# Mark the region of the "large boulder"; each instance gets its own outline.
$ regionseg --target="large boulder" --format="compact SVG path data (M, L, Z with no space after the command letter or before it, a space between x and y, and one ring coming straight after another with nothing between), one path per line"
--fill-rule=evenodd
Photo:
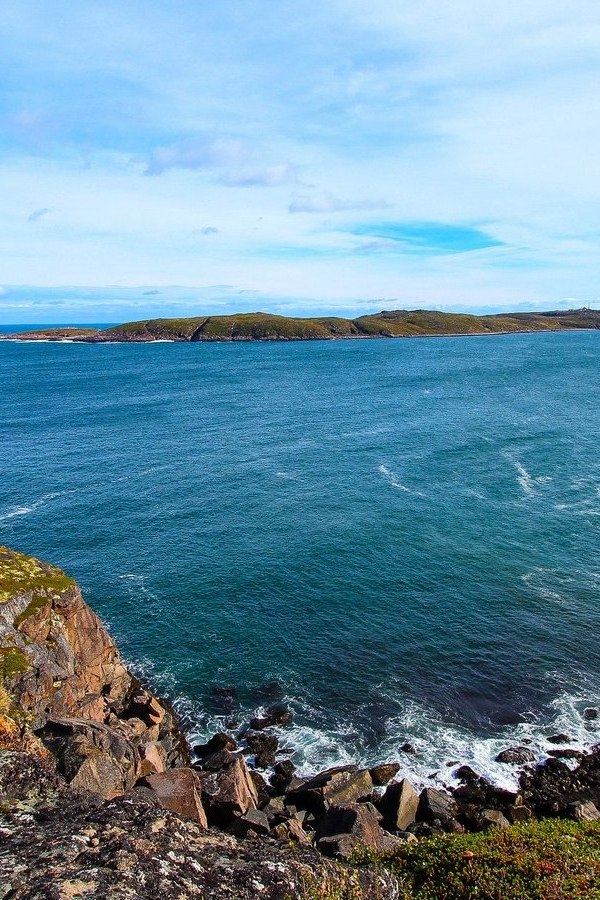
M200 827L207 828L208 824L201 797L201 782L194 770L186 767L171 770L148 776L146 782L158 800L162 807L185 819L193 819Z
M369 770L374 786L384 786L394 778L400 769L400 763L384 763L373 767Z
M308 780L287 794L288 801L302 809L308 809L318 815L326 811L331 804L339 804L352 803L372 795L373 783L368 770L360 769L356 766L343 766L329 769Z
M261 716L257 716L251 719L249 727L253 730L263 730L270 727L290 725L293 720L293 713L285 703L276 703L267 708L266 712Z
M400 782L391 783L387 788L379 804L379 808L383 816L386 826L403 832L415 821L419 804L419 795L409 780L404 779Z
M423 822L440 826L445 831L454 831L461 830L456 820L457 810L456 801L447 792L438 790L434 788L425 788L420 794L417 812L417 820Z
M326 855L344 858L348 858L357 847L362 846L381 852L394 849L399 844L396 839L381 828L379 813L371 803L332 805L318 823L316 832L317 844L320 850Z
M228 763L218 771L212 772L196 771L202 783L202 798L211 824L225 826L230 824L234 818L244 816L249 810L258 808L258 794L250 772L243 758L232 754Z
M276 735L260 732L247 732L245 736L248 751L255 757L255 763L257 768L266 768L274 765L276 761L276 753L278 746L278 739Z
M509 748L498 753L495 760L502 763L517 765L524 765L528 763L535 762L536 756L533 751L526 747L519 746Z

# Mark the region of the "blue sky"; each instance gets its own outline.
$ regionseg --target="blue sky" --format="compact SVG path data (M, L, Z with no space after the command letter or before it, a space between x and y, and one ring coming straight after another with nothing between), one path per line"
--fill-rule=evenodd
M296 313L358 313L386 306L485 310L598 304L600 213L600 7L597 2L428 0L412 4L382 0L224 0L218 4L196 0L94 0L3 0L0 11L0 321L112 321L148 315L265 309Z

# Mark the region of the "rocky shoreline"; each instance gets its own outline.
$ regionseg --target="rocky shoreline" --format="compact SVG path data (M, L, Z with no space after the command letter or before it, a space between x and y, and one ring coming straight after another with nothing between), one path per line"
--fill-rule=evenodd
M418 792L396 761L368 768L351 765L328 769L312 777L300 777L278 737L293 720L285 703L274 703L236 734L217 732L205 743L189 748L172 709L129 673L101 622L84 601L75 582L57 568L7 548L0 548L0 793L2 853L1 898L100 896L119 883L123 890L109 896L168 897L303 897L311 879L323 882L364 848L384 854L433 835L488 831L547 817L585 821L600 820L600 745L586 754L568 747L568 735L553 735L556 749L542 765L526 745L506 748L499 761L520 768L518 786L511 791L496 787L467 765L457 769L458 786L444 790L428 786ZM395 897L392 874L354 868L345 868L372 897ZM598 709L589 707L585 716L598 717Z

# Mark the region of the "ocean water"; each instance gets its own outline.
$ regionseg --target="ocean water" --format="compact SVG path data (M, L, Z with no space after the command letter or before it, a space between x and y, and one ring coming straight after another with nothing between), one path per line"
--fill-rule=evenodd
M600 701L600 332L459 338L301 343L98 345L0 342L0 542L48 559L74 574L132 665L176 701L191 734L201 736L231 720L242 723L279 691L295 710L295 723L284 736L303 772L340 762L397 759L417 780L450 780L455 762L468 762L505 784L515 776L511 768L493 762L498 750L526 737L542 757L548 734L566 730L577 746L600 741L599 722L585 722L581 712ZM398 749L407 740L420 751L409 758Z

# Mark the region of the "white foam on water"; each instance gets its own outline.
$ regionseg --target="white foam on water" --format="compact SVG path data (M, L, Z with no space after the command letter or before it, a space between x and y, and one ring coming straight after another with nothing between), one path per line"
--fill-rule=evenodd
M517 474L517 481L524 494L529 497L535 496L536 492L534 485L536 481L520 460L519 458L509 451L505 451L501 454L512 464Z
M4 513L0 515L0 522L8 521L14 518L27 515L34 512L38 509L44 506L56 498L77 492L76 488L63 491L53 492L45 494L29 505L21 505L15 506L9 509Z
M381 464L378 468L379 473L385 478L391 486L401 491L421 497L426 496L422 493L410 488L401 482L399 476L385 464Z
M292 726L273 730L279 736L280 748L293 748L292 758L299 776L305 777L335 766L352 764L367 767L383 762L397 762L401 765L400 774L419 786L452 786L458 784L455 772L460 765L468 764L478 773L500 787L513 791L518 784L520 767L496 761L496 757L501 751L514 746L526 747L535 755L535 763L548 758L548 751L561 746L546 740L554 734L565 733L572 739L565 746L581 750L588 749L600 740L600 720L585 721L582 714L585 707L594 705L590 698L563 692L551 705L551 713L545 721L526 722L498 729L497 733L487 736L477 735L465 727L444 721L435 711L413 702L407 702L401 712L386 719L383 739L374 747L357 747L358 728L350 721L344 722L332 718L330 726L324 727L303 722L304 717L310 716L310 706L299 704L295 697L285 699L298 714ZM227 730L228 714L208 718L191 734L192 743L203 742L216 731ZM412 744L417 753L406 753L399 749L406 742ZM576 761L567 760L566 764L574 768Z

